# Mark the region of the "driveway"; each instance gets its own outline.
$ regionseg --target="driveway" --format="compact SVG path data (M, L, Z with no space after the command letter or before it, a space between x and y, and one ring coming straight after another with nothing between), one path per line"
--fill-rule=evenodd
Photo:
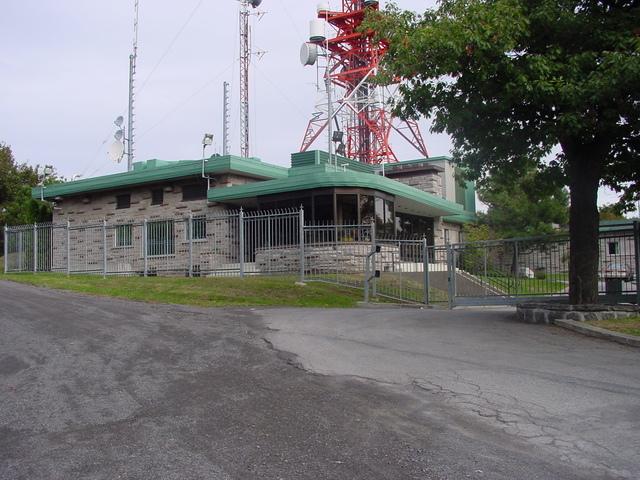
M265 322L273 331L267 336L275 348L295 353L297 362L307 370L322 375L356 378L408 389L423 402L424 415L430 415L432 405L443 403L464 415L466 420L479 422L518 438L536 451L598 473L601 477L640 478L640 349L589 338L552 326L523 324L513 319L514 309L438 310L416 309L386 310L272 310L259 312Z
M80 295L30 287L0 280L0 479L250 479L285 480L363 479L572 479L639 478L640 468L630 452L638 450L638 393L639 351L586 338L556 328L516 324L508 319L508 311L485 311L252 309L248 308L206 309L144 303Z

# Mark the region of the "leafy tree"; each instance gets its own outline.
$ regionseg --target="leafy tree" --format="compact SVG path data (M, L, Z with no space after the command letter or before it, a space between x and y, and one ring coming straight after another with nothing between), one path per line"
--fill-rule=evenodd
M395 109L397 115L416 118L421 114L433 119L433 130L450 134L454 143L453 158L464 167L468 179L479 179L498 173L514 180L533 168L539 169L539 180L560 181L570 188L570 302L575 303L597 303L598 259L598 222L597 191L601 183L615 189L627 188L631 192L638 192L640 148L640 2L636 0L442 0L438 9L419 14L403 11L392 5L384 12L370 14L365 25L390 43L377 80L387 82L403 79ZM561 150L551 161L545 161L558 145Z
M620 204L607 204L600 207L599 212L601 221L624 220L625 216L621 213Z
M554 224L563 225L569 221L569 195L565 188L561 187L546 188L540 191L540 186L549 187L536 181L536 172L532 172L515 182L489 178L476 189L479 199L488 206L487 212L479 215L478 223L487 225L492 233L492 238L515 238L550 235L558 233Z
M36 169L25 164L17 164L9 146L0 141L0 227L51 221L51 209L49 204L32 198L31 189L38 184L38 175ZM1 251L4 252L4 235L0 239ZM56 181L54 176L49 181Z
M477 187L478 198L489 207L486 213L479 213L477 222L464 225L466 240L473 242L472 238L483 236L478 240L537 237L558 233L556 225L566 224L568 220L569 195L564 187L537 182L537 171L530 171L522 178L514 182L510 179L505 179L499 176L485 178ZM511 275L518 275L518 253L537 250L542 252L548 248L547 242L539 240L518 241L518 250L508 247L491 249L496 258L490 259L492 263L497 259L500 264L507 263L505 258L511 257Z

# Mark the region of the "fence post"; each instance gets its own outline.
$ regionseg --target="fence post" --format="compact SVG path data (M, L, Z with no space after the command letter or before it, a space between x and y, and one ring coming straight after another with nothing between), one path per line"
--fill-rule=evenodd
M423 235L423 247L424 279L424 302L426 305L430 305L430 290L429 267L429 252L427 240L426 235Z
M3 231L4 229L4 274L6 275L8 271L8 228L5 224Z
M635 269L636 291L636 304L640 305L640 247L640 223L637 219L633 222L634 236L635 258Z
M105 218L103 221L103 275L103 279L107 279L107 222Z
M305 234L304 225L304 209L301 205L299 212L299 234L300 256L300 283L304 283L305 277L305 243L304 232Z
M24 230L20 228L19 232L17 249L19 254L18 257L18 270L20 273L24 273L24 268L23 270L24 264Z
M517 298L519 295L519 285L520 281L519 270L519 255L518 242L514 242L514 269L515 277L514 282L515 280L515 297Z
M148 222L146 217L143 222L142 242L143 258L143 276L146 278L148 275Z
M66 244L67 250L67 277L69 277L71 272L71 265L70 261L71 253L71 243L70 226L70 222L68 219L66 228L67 240Z
M37 225L34 221L33 230L33 273L36 274L37 272L37 245L38 241L37 234Z
M245 249L244 213L243 208L241 207L239 215L239 250L240 248L239 255L240 279L244 279L244 247Z
M377 281L376 283L377 278L376 271L376 257L375 253L374 253L372 257L372 270L373 274L372 291L374 297L378 296L377 295ZM370 224L371 235L372 245L372 252L378 252L377 251L376 240L376 235L375 220L376 219L372 218Z
M189 278L193 278L193 240L194 236L193 227L193 214L194 213L190 212L187 222L188 222L188 233L189 249L188 256L189 269L188 274Z
M448 305L450 309L453 309L455 305L454 299L455 295L456 266L454 249L452 245L447 240L446 245L447 259L448 281Z

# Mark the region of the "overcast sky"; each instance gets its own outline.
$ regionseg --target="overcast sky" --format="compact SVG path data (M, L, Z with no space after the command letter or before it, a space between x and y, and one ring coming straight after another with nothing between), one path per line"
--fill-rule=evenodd
M127 114L129 61L133 43L134 0L20 0L3 2L0 29L0 140L10 145L17 161L34 165L52 164L64 178L79 174L84 178L126 171L126 159L119 164L109 159L107 152L114 139L116 117ZM205 132L215 134L215 144L206 153L222 152L223 82L230 83L230 149L232 154L240 154L239 97L239 0L139 0L138 46L135 113L135 161L157 158L165 160L197 159L202 157L202 139ZM272 164L290 166L290 153L298 151L316 101L316 68L301 66L299 58L300 45L309 37L309 21L316 17L317 0L264 0L259 8L265 15L251 17L252 50L266 52L261 56L253 55L250 79L250 154ZM451 144L447 136L429 134L427 124L422 122L422 132L431 156L448 155ZM396 0L399 7L417 11L436 6L436 0ZM392 145L402 159L418 158L419 154L399 139ZM337 10L342 2L333 0L331 6ZM323 141L314 148L326 149Z

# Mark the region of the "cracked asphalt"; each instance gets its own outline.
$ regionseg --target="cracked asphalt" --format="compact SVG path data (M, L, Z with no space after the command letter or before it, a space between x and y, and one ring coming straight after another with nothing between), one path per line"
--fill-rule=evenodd
M268 336L275 348L296 352L298 361L306 370L324 375L358 378L413 389L428 406L433 402L443 402L457 411L525 442L535 451L577 467L591 470L602 478L640 479L640 349L583 336L554 326L524 324L514 320L514 308L457 310L360 310L356 312L341 310L271 310L259 313L272 331Z
M640 477L639 450L640 350L568 333L556 327L518 324L509 318L510 310L469 310L465 311L336 309L232 308L208 309L135 302L54 291L0 280L0 479L271 479L276 480L363 479L627 479Z

